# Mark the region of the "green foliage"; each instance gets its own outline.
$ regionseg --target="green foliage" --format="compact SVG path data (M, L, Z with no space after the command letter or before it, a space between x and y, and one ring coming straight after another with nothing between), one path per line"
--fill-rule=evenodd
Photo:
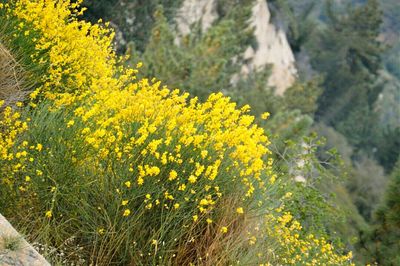
M0 48L2 55L0 54L1 64L8 69L1 69L1 75L7 75L6 72L9 72L13 77L14 81L17 81L18 85L18 90L24 91L22 95L26 94L26 92L30 90L36 85L40 85L42 74L47 70L48 64L36 64L30 55L34 53L35 49L35 42L32 40L39 36L39 33L34 30L29 30L29 36L32 38L25 38L20 35L15 35L15 38L6 38L17 32L22 27L30 26L28 25L18 24L18 22L6 17L4 9L0 9ZM1 83L3 92L6 90L6 84ZM21 97L16 97L17 99L21 99ZM47 55L43 55L44 59ZM7 61L11 61L13 62L5 62ZM0 1L1 3L5 1Z
M332 189L337 187L339 182L344 178L343 173L344 169L337 153L332 149L327 149L321 153L325 156L321 156L320 150L325 144L324 140L319 138L312 130L313 121L309 116L301 114L299 110L289 111L283 111L281 110L273 116L266 122L265 127L274 137L271 144L271 150L273 151L275 159L274 167L276 172L279 173L278 179L279 184L277 194L281 196L287 209L304 225L307 230L317 235L327 236L338 244L343 243L349 244L354 232L348 233L352 230L346 230L346 221L347 209L341 209L342 205L338 204ZM291 195L286 195L289 190Z
M377 151L376 149L377 154L376 156L380 163L384 166L387 171L391 171L395 165L396 161L396 157L398 157L400 153L400 127L392 129L388 128L381 128L381 133L379 138L375 140Z
M143 72L145 76L152 77L156 74L159 79L169 86L175 88L183 88L193 95L197 96L201 99L205 99L209 93L224 90L228 91L232 84L232 76L240 71L241 55L244 50L252 41L252 32L247 23L238 23L241 21L246 21L250 14L250 6L236 6L226 14L226 17L222 18L206 32L201 32L199 25L194 25L192 33L182 38L179 44L176 43L177 39L164 15L161 8L156 11L155 16L156 20L148 43L143 54L136 50L134 43L131 43L129 51L133 62L144 61Z
M400 41L396 43L390 48L387 51L383 56L383 61L384 59L386 69L400 80Z
M331 9L330 24L327 29L321 32L317 37L314 44L311 44L312 58L312 65L321 72L325 73L324 92L319 101L319 107L318 114L321 119L329 124L341 121L345 121L348 114L359 106L353 103L359 98L367 100L368 109L377 97L377 89L370 84L376 76L378 71L381 67L380 60L381 46L377 39L381 22L382 21L381 14L377 1L372 0L360 7L349 10L347 16L339 17L334 16ZM363 101L358 104L364 104Z
M314 2L300 1L296 1L296 3L292 3L286 0L276 0L272 1L269 1L269 5L277 8L272 8L272 12L277 10L274 16L277 20L282 21L285 25L287 38L290 45L294 53L298 53L302 50L304 45L306 44L317 29L317 25L316 21L312 18L312 14L317 4ZM301 3L301 9L295 5Z
M372 215L375 209L378 205L383 195L385 189L386 179L384 173L384 169L379 165L372 159L368 158L364 155L355 162L354 169L349 175L350 175L347 185L350 194L361 215L368 221L371 222L372 220Z
M155 20L154 13L156 10L157 6L162 5L164 8L164 13L170 22L172 21L178 8L179 8L183 0L109 0L105 1L91 0L86 0L83 4L89 8L85 13L85 18L93 22L97 22L100 18L106 21L111 21L113 26L122 34L123 40L120 40L119 45L120 50L124 50L127 43L131 40L135 40L135 43L138 50L143 51L145 48L151 33Z
M329 153L327 161L321 161L317 156L317 149L324 143L312 133L307 136L303 136L297 141L287 140L283 152L275 151L278 157L275 166L280 174L281 189L282 197L287 190L294 194L285 202L286 206L302 224L311 232L318 235L328 236L332 239L339 240L339 237L334 233L336 225L344 222L344 217L342 212L333 204L334 200L331 188L338 180L337 172L340 165L334 153Z
M276 151L282 152L285 147L287 141L296 142L301 142L302 137L308 135L310 131L310 128L313 122L312 118L306 115L302 115L299 110L288 110L286 111L279 112L270 119L267 124L268 125L267 129L273 134L279 135L278 140L274 144Z
M308 115L313 116L318 107L317 102L318 98L323 91L320 85L321 81L322 82L321 78L315 78L303 83L296 82L293 86L287 89L284 94L286 108L290 110L295 109L301 110L302 113Z
M400 25L400 2L396 0L386 0L380 2L381 7L384 12L385 15L384 20L384 29L386 33L395 34L391 37L395 38L396 35L399 36L399 34L398 30Z
M313 125L313 129L316 131L319 136L324 138L326 141L324 146L320 148L319 158L326 160L327 159L324 154L329 150L335 149L342 159L347 165L351 165L352 163L353 148L349 144L345 136L344 136L332 128L322 123L317 123Z
M270 67L265 67L264 69L257 71L251 71L248 75L244 77L239 74L239 79L226 90L226 94L236 101L238 105L243 106L247 104L251 106L251 114L259 118L266 110L273 116L283 110L283 105L284 99L281 97L276 95L273 88L266 87L266 83L270 74Z
M380 161L381 154L388 154L382 148L381 141L388 143L392 140L385 140L382 135L382 129L378 112L375 106L379 95L384 88L383 84L377 81L383 67L381 60L381 55L384 50L382 44L378 39L382 20L382 13L377 0L369 0L363 4L355 5L343 15L338 15L334 8L332 0L328 2L327 13L329 19L325 27L307 43L307 49L311 55L311 63L313 68L324 74L323 91L318 101L317 119L334 128L346 137L350 145L354 146L355 155L364 152L370 157L374 157ZM375 152L380 145L379 153Z
M386 190L384 204L380 207L376 213L376 217L377 227L374 236L375 245L375 250L376 261L381 265L398 265L400 262L400 255L398 251L400 250L400 241L399 243L400 235L400 159L399 159L390 177L390 181Z

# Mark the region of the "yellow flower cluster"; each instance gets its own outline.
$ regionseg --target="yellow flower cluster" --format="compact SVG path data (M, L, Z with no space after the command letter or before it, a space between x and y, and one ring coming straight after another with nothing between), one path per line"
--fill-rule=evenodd
M0 166L5 167L1 170L3 175L8 171L16 175L20 172L25 170L26 164L35 161L31 156L31 151L41 149L41 145L37 146L30 145L27 141L20 142L17 137L28 130L28 123L30 119L23 120L18 112L13 111L11 107L7 106L2 111L0 114ZM3 176L0 180L0 185L8 185L10 186L15 185L12 175ZM30 176L26 175L19 183L19 190L24 191L31 180ZM5 101L0 100L0 109Z
M10 161L15 158L26 157L27 152L23 150L17 154L19 155L13 153L12 150L14 147L17 136L21 133L27 130L28 126L26 122L23 122L20 118L20 114L12 111L11 107L7 106L3 111L1 115L2 115L0 122L0 128L2 129L0 132L0 156L2 160L6 160ZM4 101L0 101L0 108L4 103Z
M39 88L47 98L54 101L53 110L60 108L70 108L75 115L66 122L65 128L72 128L85 125L78 133L85 141L86 145L100 154L100 159L114 158L124 165L128 164L132 176L123 182L142 186L149 182L167 182L168 199L178 206L179 200L198 202L198 212L203 213L210 212L214 207L214 201L224 195L225 189L219 186L221 175L226 176L238 187L242 187L243 194L237 197L251 197L255 190L263 187L262 175L269 174L271 167L264 163L264 156L270 153L267 147L269 142L262 128L253 125L253 117L246 114L249 110L249 105L237 110L235 104L220 93L211 95L205 103L199 103L196 98L190 99L187 93L181 94L178 89L171 91L154 80L150 81L146 79L135 81L136 70L117 66L117 58L111 48L112 33L109 29L78 20L80 1L72 3L68 0L57 1L51 0L20 0L8 11L27 25L31 25L41 35L36 41L36 54L32 55L39 64L49 64L48 73L43 76L43 87ZM231 161L229 165L222 165L227 160ZM43 52L48 53L48 58L42 56ZM244 212L240 208L238 213Z
M276 241L277 247L272 253L280 255L274 256L279 264L288 265L355 265L351 262L352 256L351 252L342 256L338 252L334 250L334 246L323 237L315 237L313 234L305 235L302 230L303 229L299 222L295 220L289 212L285 212L280 215L272 214L266 215L266 225L268 239Z
M114 34L111 30L100 26L98 24L92 25L90 23L78 20L77 16L81 15L85 8L79 9L79 6L82 0L74 1L69 1L40 0L36 1L28 0L18 0L14 5L9 8L10 15L16 16L22 21L20 24L25 26L21 28L21 33L26 32L24 27L30 30L34 30L40 33L41 37L36 40L36 53L30 56L40 65L44 65L48 66L48 73L42 77L45 91L70 93L76 90L82 90L95 89L95 84L105 81L114 75L115 57L110 45ZM47 56L43 56L44 52Z

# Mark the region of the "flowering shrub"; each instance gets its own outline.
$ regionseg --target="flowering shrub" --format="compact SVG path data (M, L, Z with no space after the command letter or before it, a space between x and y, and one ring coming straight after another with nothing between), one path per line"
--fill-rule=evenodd
M351 252L346 255L340 255L336 253L332 244L323 237L316 237L312 234L306 234L301 230L303 229L299 222L295 220L289 212L282 212L282 208L278 208L279 213L274 214L268 214L266 217L267 234L271 239L269 241L277 243L275 249L270 253L277 254L276 261L281 265L348 265L352 257L352 253Z
M137 69L124 68L112 49L113 32L106 26L92 25L77 18L84 10L79 8L80 1L72 3L68 0L20 0L0 5L1 20L11 20L8 38L24 38L35 45L29 56L31 63L39 67L26 67L34 76L39 77L27 101L4 109L0 126L0 187L1 211L15 221L31 221L31 234L48 246L62 247L67 239L73 238L82 248L81 253L90 263L104 265L114 264L175 265L200 264L261 263L265 262L291 264L303 262L305 257L312 258L311 263L349 263L350 256L337 256L326 242L314 248L313 242L290 236L294 222L290 219L269 214L266 220L259 218L267 209L268 195L276 177L272 172L268 138L264 134L263 129L254 124L247 105L237 110L235 104L220 93L212 94L203 104L176 89L171 91L155 79L136 80ZM310 249L308 256L297 259L298 253L286 252L282 247L283 242L289 245L289 250ZM262 249L276 242L276 258ZM278 226L271 227L278 220Z

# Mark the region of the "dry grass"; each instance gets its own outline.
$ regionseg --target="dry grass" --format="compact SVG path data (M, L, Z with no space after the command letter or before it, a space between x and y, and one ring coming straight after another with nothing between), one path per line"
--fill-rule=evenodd
M227 265L228 262L233 263L231 260L236 257L235 254L238 251L234 248L238 246L243 246L243 242L247 242L246 232L248 231L250 225L254 222L245 215L238 216L235 210L234 210L228 206L237 206L238 199L229 198L220 203L223 207L224 213L222 213L216 224L211 225L204 229L202 233L193 234L188 237L186 244L180 244L181 249L177 253L176 259L170 264L177 265L191 265L194 261L196 265L208 266L223 265ZM221 234L219 225L228 225L229 230L227 234Z
M24 97L27 93L24 89L24 77L23 70L16 60L14 58L10 52L0 42L0 100L4 100L6 105L11 105L18 101L22 101Z

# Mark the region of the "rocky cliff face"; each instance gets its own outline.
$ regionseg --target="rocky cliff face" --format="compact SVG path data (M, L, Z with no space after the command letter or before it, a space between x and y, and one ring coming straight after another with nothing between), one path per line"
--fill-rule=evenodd
M254 33L259 46L255 51L251 46L246 50L244 56L247 60L248 64L242 67L243 74L248 73L254 69L257 69L268 64L272 65L272 72L268 82L270 86L275 86L277 94L283 94L285 90L293 84L296 78L297 72L295 65L295 58L287 40L285 32L271 22L271 15L266 0L256 0L252 11L251 24L255 29ZM203 30L207 30L218 16L216 9L216 0L185 0L182 5L178 13L177 20L178 29L182 34L186 34L190 32L190 25L201 20Z

